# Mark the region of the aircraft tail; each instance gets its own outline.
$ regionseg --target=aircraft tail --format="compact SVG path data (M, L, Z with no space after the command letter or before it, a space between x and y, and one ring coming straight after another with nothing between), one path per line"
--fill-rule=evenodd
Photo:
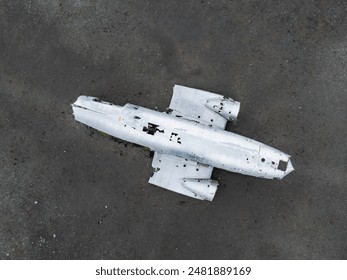
M117 118L122 107L115 105L111 103L100 101L98 98L86 96L80 96L72 106L74 116L76 120L82 123L94 128L98 130L106 133L112 135L112 131L114 131L114 124Z

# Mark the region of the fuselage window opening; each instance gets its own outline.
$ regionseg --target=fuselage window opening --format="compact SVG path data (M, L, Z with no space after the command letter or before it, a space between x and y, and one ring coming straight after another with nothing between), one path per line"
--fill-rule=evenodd
M282 171L286 171L288 163L289 162L286 162L281 160L280 159L279 164L277 168L277 169Z
M149 122L147 127L145 126L143 127L143 131L147 133L148 134L153 135L158 131L162 132L158 129L158 127L159 125L154 124L150 123Z

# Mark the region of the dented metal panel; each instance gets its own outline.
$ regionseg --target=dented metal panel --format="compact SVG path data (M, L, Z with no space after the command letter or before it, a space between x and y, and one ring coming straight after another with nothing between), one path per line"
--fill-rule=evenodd
M213 167L206 165L201 164L195 161L172 155L156 153L155 151L152 163L153 170L153 174L149 180L149 183L153 184L178 193L199 199L205 199L212 196L207 194L198 194L189 188L185 187L184 182L191 179L210 179L213 169Z
M236 121L239 112L240 106L240 102L235 101L230 98L222 97L220 98L208 99L205 104L206 107L217 113L227 120L232 121Z
M217 190L218 182L214 180L204 179L194 179L188 178L183 180L183 187L188 190L195 194L195 198L200 198L205 200L212 201Z
M203 123L211 127L216 127L221 129L225 128L227 121L226 119L214 111L212 110L208 110L205 105L207 100L215 98L223 98L223 96L209 92L177 85L175 85L173 89L173 94L171 102L169 108L173 111L170 113L174 116L181 116L187 119L197 121L195 122Z

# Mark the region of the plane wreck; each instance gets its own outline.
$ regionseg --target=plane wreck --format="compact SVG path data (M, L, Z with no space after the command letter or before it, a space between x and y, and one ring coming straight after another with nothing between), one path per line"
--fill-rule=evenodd
M228 121L236 121L240 107L240 103L224 96L206 91L175 85L171 102L169 108L166 112L159 112L135 105L129 104L121 106L101 101L96 97L80 96L72 106L74 115L76 120L98 130L123 140L150 148L154 153L152 165L155 172L149 180L150 183L184 195L199 199L212 201L217 190L218 182L210 178L214 167L246 175L270 179L281 179L294 170L289 155L269 146L249 138L224 130Z

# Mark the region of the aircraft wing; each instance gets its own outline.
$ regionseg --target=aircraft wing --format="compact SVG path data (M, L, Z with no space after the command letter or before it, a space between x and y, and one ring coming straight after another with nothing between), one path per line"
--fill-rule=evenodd
M171 114L181 116L185 118L209 125L212 127L216 127L221 129L225 129L227 119L215 112L207 108L205 104L209 100L220 99L224 96L206 91L196 89L178 85L175 85L173 89L173 94L169 108L172 110Z
M155 172L149 180L150 183L181 194L198 199L212 201L213 198L217 189L218 182L210 179L213 170L212 166L201 164L194 161L171 155L155 152L152 164Z

